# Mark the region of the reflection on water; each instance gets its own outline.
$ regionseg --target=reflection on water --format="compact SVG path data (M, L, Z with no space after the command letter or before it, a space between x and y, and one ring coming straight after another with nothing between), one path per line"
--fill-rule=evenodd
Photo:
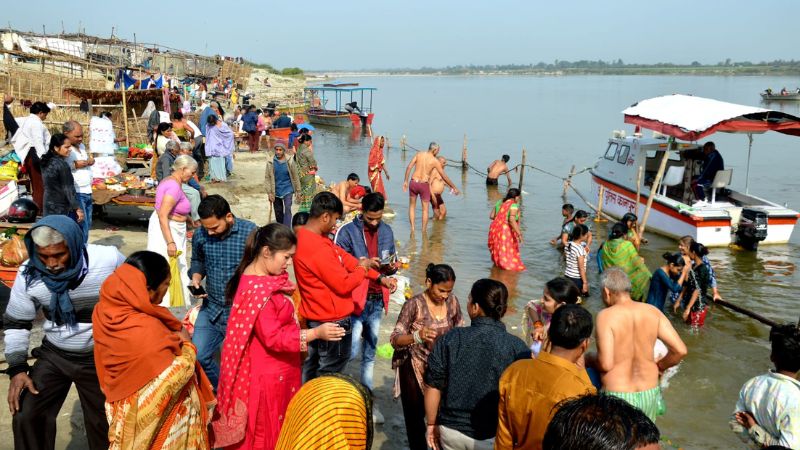
M415 151L399 149L400 136L407 135L410 146L425 148L432 139L442 144L442 156L459 161L464 131L468 133L469 159L473 167L485 167L504 152L518 162L520 147L527 145L529 163L557 174L567 175L572 164L582 168L595 162L611 130L624 128L620 110L639 99L680 91L745 104L757 104L762 86L780 85L785 82L755 77L543 77L521 78L398 77L363 80L379 88L374 134L386 135L393 146L386 150L387 166L392 179L386 183L390 206L398 214L387 221L394 230L401 256L412 256L408 271L414 293L423 289L425 266L430 262L452 264L458 276L454 291L464 305L471 283L486 276L503 281L510 290L512 306L506 319L507 325L519 326L522 307L529 299L540 298L545 281L562 274L562 254L548 243L560 231L562 181L534 171L526 172L521 224L525 242L521 252L527 271L518 275L493 268L487 247L489 212L507 190L506 182L488 190L483 177L450 165L446 171L464 193L458 197L445 192L449 218L442 222L432 221L426 234L410 234L407 216L408 194L401 191L403 173ZM727 421L744 381L769 369L768 329L754 320L715 306L702 330L696 335L669 313L690 351L665 392L668 413L657 421L664 435L685 448L740 448L739 440L728 430ZM711 249L710 258L718 276L719 290L725 299L778 321L797 322L800 278L795 268L800 261L799 232L795 232L790 245L762 246L757 253L734 248ZM796 164L784 164L795 160L799 139L772 133L756 136L751 169L751 191L760 196L800 208L800 186L796 178ZM315 133L315 151L325 182L342 180L348 172L357 172L365 181L370 139L349 130L336 131L319 127ZM613 224L589 222L595 236L588 267L591 295L584 304L594 314L601 308L595 252ZM740 136L719 134L713 137L729 166L742 175L746 165L747 141ZM477 106L525 120L525 133L499 134L496 126L487 124L473 107ZM676 241L648 233L649 243L640 250L651 271L663 264L662 253L677 250ZM576 188L589 193L587 173L575 178ZM800 103L769 106L800 115ZM435 114L419 115L418 104L437 105ZM580 199L570 194L568 200L578 209L587 209ZM745 176L734 176L734 183L743 182Z

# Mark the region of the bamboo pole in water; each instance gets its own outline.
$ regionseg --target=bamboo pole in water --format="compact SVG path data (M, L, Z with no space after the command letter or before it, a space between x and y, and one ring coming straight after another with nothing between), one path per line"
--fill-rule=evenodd
M523 187L524 176L526 161L526 150L524 146L522 149L521 163L520 168L520 175L518 184L518 188L522 193Z
M675 141L674 137L670 137L668 143L667 148L661 160L659 168L652 186L651 186L647 204L639 233L641 238L643 237L653 202L658 190L658 188L666 168L667 162L669 158L669 151L672 150L675 145Z
M572 178L575 174L576 165L572 165L572 166L568 175L563 184L563 188L562 195L563 203L567 203L566 199L567 197L567 191L571 183Z
M465 133L464 136L462 150L461 162L462 166L462 171L466 171L468 169L467 154L467 137Z
M606 222L607 220L602 217L603 213L602 211L603 205L605 187L601 184L598 195L598 203L597 214L594 220L596 222Z
M641 184L643 172L643 166L639 166L637 174L637 188L635 202L635 210L634 212L638 219L639 213L639 206L641 191Z
M731 310L738 312L754 319L762 323L771 327L774 327L778 325L777 322L771 320L757 313L751 311L744 308L721 299L714 302ZM800 327L800 322L798 324Z

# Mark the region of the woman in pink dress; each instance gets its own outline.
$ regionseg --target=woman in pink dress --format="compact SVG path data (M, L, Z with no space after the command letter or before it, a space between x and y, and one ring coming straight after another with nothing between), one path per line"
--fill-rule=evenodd
M290 282L286 269L295 251L297 239L291 230L283 224L272 223L254 231L248 239L242 260L226 289L226 300L233 303L227 327L218 392L218 403L212 424L212 447L232 449L273 449L278 438L288 404L301 385L301 352L306 351L307 343L317 339L339 341L346 331L337 324L327 323L315 329L300 330L291 296L296 287Z

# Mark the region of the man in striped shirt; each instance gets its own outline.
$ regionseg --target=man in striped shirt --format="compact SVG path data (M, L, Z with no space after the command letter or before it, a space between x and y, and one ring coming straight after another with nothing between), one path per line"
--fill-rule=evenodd
M42 219L24 236L29 258L20 268L12 289L9 303L4 316L5 356L9 366L7 372L11 379L8 396L9 409L13 417L14 449L54 449L56 433L55 421L71 386L75 384L81 401L89 446L92 450L108 448L108 424L104 410L105 397L100 389L94 362L92 330L92 315L103 281L126 259L114 246L84 245L82 229L75 221L65 216L53 215ZM32 368L27 364L31 330L39 308L43 311L45 319L43 325L44 337L41 346L31 352L37 359Z

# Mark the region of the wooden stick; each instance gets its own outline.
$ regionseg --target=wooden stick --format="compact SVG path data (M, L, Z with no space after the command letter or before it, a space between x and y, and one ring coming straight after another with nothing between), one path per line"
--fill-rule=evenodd
M569 186L575 193L585 204L599 215L605 216L608 219L613 219L606 213L600 211L599 212L597 207L596 207L585 197L572 185Z
M128 120L125 85L123 80L121 84L122 97L123 107L123 115L124 125L125 137L126 145L130 146L129 137Z
M575 174L576 166L572 165L568 176L564 182L563 184L563 188L562 195L563 203L567 203L566 199L567 197L567 191L571 182L572 178Z
M771 327L779 326L776 322L769 319L757 313L751 311L744 308L721 299L714 301L714 304L717 304L750 317L762 323Z
M606 222L607 220L602 217L603 213L602 211L603 205L605 187L602 185L600 185L600 189L598 195L598 205L596 218L593 220L596 222Z
M131 108L131 111L133 115L134 121L134 123L136 127L137 135L141 135L142 133L139 125L138 116L134 108Z
M655 179L652 186L651 186L646 207L639 232L640 237L644 237L644 233L654 199L657 194L658 188L666 168L669 157L669 151L674 147L675 143L674 137L670 137L668 143L667 148L664 153Z
M467 137L465 133L464 136L462 150L461 162L462 164L462 170L465 171L468 169L467 156Z
M635 202L635 209L634 213L638 219L639 211L639 206L641 191L641 184L643 172L643 166L639 166L637 174L637 188Z
M521 194L523 188L523 184L524 176L526 161L526 150L524 146L522 149L521 163L520 170L520 175L518 185L518 190L519 188Z

